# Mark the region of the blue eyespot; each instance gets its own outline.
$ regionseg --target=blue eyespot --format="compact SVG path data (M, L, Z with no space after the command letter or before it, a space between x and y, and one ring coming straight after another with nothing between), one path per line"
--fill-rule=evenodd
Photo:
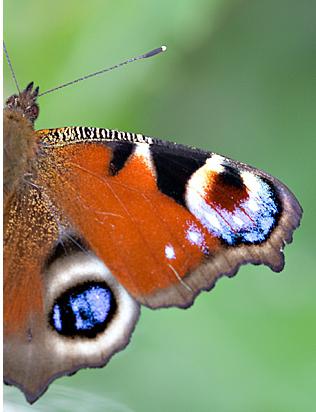
M105 329L112 318L116 310L116 303L112 292L104 282L88 282L76 286L68 290L56 299L51 312L49 321L52 327L59 333L66 336L75 336L94 337Z

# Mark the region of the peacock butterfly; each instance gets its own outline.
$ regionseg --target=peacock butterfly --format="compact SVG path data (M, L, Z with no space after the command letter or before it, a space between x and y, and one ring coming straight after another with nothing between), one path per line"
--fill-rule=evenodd
M139 134L92 127L68 127L35 131L34 123L39 113L37 101L39 90L30 83L23 91L8 98L4 110L4 381L19 387L31 403L40 397L54 379L63 375L71 374L84 367L99 367L105 365L112 355L127 346L139 316L140 305L155 308L175 306L187 309L202 290L211 290L220 276L233 276L243 263L266 264L274 271L281 271L284 265L283 246L292 241L292 233L299 224L302 210L297 200L285 185L265 172L217 154L156 139ZM158 48L144 57L159 53Z

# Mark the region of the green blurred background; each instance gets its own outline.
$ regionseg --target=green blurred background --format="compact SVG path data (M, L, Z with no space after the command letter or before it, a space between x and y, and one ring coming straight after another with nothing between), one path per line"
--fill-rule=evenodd
M278 177L292 189L305 209L302 224L295 234L294 243L285 249L286 266L282 274L275 274L265 267L245 266L234 279L222 279L211 293L201 293L192 309L144 310L129 347L114 357L105 369L85 370L54 383L45 395L30 408L16 389L6 389L7 410L74 411L234 411L278 412L311 411L316 409L316 298L315 240L316 70L316 2L312 0L258 0L250 1L216 0L186 0L82 1L6 0L4 14L4 35L21 88L33 79L42 91L163 44L169 46L166 53L40 98L41 112L36 128L58 127L69 125L87 125L134 131L211 150L259 167ZM16 91L5 61L4 68L4 89L6 97ZM67 403L67 390L74 400Z

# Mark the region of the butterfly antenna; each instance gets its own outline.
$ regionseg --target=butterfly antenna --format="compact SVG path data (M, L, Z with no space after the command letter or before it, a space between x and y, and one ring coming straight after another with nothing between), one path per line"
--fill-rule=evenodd
M13 78L17 89L20 95L20 90L13 68L8 52L4 41L3 43L3 47L6 58L11 72Z
M152 57L162 52L166 51L166 46L162 46L160 47L152 50L144 54L131 58L127 59L127 60L108 68L106 68L96 72L90 74L79 78L61 85L54 88L48 90L38 95L38 97L40 97L47 94L60 89L93 77L104 73L121 67L130 63L140 60Z

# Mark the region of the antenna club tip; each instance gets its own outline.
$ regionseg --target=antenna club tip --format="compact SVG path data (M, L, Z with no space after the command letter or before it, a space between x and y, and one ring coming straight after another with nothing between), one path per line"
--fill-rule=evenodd
M161 53L162 52L166 51L167 47L163 45L164 46L161 46L148 52L143 55L140 56L140 58L147 58L152 57L156 55ZM137 59L139 59L138 57Z

